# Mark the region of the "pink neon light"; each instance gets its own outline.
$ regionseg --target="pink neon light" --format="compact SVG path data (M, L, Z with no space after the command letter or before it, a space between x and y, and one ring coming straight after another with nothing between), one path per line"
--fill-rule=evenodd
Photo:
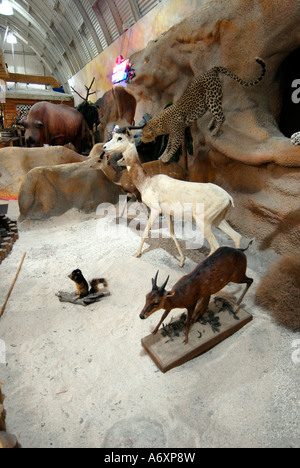
M120 55L117 59L115 67L114 66L113 71L112 77L111 79L113 83L117 83L126 80L128 75L128 71L130 70L130 63L129 59L125 59L121 56Z

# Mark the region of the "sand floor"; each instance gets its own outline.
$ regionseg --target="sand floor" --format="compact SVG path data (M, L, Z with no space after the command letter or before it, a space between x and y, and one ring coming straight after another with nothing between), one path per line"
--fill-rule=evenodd
M232 336L201 356L164 374L159 370L141 346L141 339L150 334L160 318L160 311L143 321L138 317L151 286L151 279L159 268L161 282L170 274L170 287L184 274L191 271L208 253L207 244L199 250L184 250L187 258L184 269L179 268L171 239L151 240L145 247L145 254L139 260L133 257L140 243L138 233L124 222L117 228L111 218L84 214L73 210L60 217L41 222L24 222L19 226L20 236L11 254L0 266L0 305L4 301L24 252L27 256L0 323L0 340L6 351L5 362L0 363L0 380L3 385L8 430L17 436L22 447L45 448L96 448L191 448L214 447L300 447L300 363L293 356L299 335L277 325L267 312L254 304L254 294L260 278L277 257L273 251L260 251L255 243L248 252L248 275L256 280L243 302L243 308L253 315L254 320ZM59 290L73 292L74 286L67 275L76 268L80 268L88 280L99 276L107 278L111 295L100 302L84 307L60 302L55 295ZM225 290L236 299L241 293L241 286L231 285ZM18 208L16 202L10 202L8 215L13 219L17 216ZM225 235L216 234L221 244L232 245ZM249 239L243 239L243 246L247 245Z

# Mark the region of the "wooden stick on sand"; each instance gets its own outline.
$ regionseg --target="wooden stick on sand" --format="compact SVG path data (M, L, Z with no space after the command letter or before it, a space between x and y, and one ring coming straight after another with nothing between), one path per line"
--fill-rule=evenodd
M14 286L18 277L20 271L26 255L26 251L23 255L22 259L16 274L14 280L8 293L6 297L6 299L0 311L0 318L1 318L3 314L7 303Z

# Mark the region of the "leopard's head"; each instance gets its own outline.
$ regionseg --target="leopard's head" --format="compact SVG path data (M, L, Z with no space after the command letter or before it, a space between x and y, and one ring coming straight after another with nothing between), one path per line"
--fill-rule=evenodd
M153 142L156 138L157 135L152 125L150 120L143 129L142 136L142 142L144 143L148 143Z

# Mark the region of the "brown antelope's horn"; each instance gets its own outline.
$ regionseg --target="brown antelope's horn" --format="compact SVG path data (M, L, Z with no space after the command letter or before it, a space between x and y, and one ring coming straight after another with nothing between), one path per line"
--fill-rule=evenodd
M152 279L152 288L153 290L157 290L158 288L157 284L157 280L159 272L159 269L156 274L154 279Z
M136 130L143 129L145 127L146 123L141 126L128 126L119 128L114 132L117 133L123 133L127 130Z
M169 276L168 276L164 284L159 288L159 292L162 293L163 293L167 284L169 280Z

